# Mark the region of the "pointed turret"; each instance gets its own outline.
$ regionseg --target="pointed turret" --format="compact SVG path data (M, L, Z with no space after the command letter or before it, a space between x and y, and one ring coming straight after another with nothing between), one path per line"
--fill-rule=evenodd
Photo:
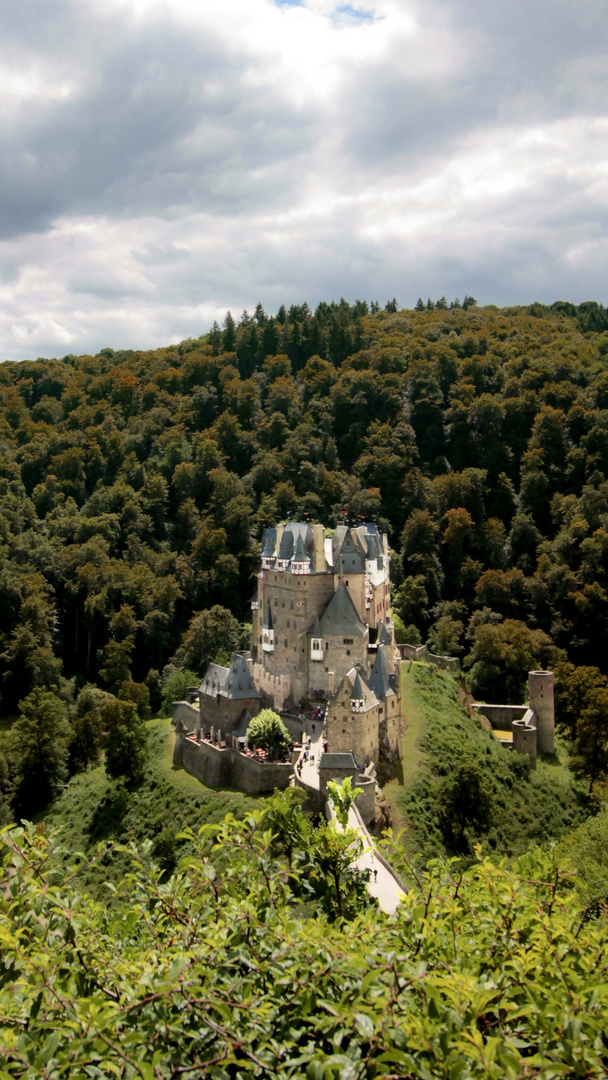
M386 644L378 647L375 661L369 679L369 685L378 699L384 699L394 694L391 681L391 667Z

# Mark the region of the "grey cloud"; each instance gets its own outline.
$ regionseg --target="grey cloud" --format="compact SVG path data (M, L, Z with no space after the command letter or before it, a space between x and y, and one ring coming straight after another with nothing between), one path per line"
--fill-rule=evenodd
M242 84L245 71L242 59L229 57L213 40L202 42L169 26L153 25L135 35L120 26L92 20L87 35L98 43L95 57L89 45L84 49L92 69L80 73L83 83L72 100L47 103L43 110L23 108L20 123L12 132L4 132L5 152L0 160L0 235L8 236L48 227L54 218L69 213L108 213L120 216L144 212L166 214L178 207L245 213L257 204L280 204L298 184L285 173L289 160L312 143L311 121L277 100L269 89L245 90ZM278 171L256 179L254 171L274 165Z
M426 167L435 155L446 157L474 132L498 125L539 122L576 115L605 115L607 100L600 87L608 85L608 21L604 0L591 0L583 5L556 0L513 0L508 4L481 0L467 2L424 4L424 25L444 28L453 34L455 44L467 53L465 68L436 79L410 77L412 58L421 46L417 40L395 39L391 60L367 66L361 78L344 93L340 106L345 146L363 169L415 170Z
M506 134L578 119L607 117L608 27L603 0L577 5L561 0L425 2L417 36L393 33L382 56L341 59L341 88L298 104L284 92L285 75L273 77L273 54L247 54L212 30L204 36L179 27L166 11L131 21L111 5L68 0L0 0L0 59L26 71L32 58L41 60L44 71L74 85L72 96L25 99L13 113L0 114L0 357L63 354L69 349L96 351L100 346L149 347L204 331L228 306L236 314L260 300L270 312L284 303L358 297L414 303L418 295L475 295L483 302L509 303L602 297L608 266L608 206L596 130L591 128L559 158L540 147L517 148L524 177L510 191L495 184L471 201L465 177L444 172L457 155L470 155L479 174L491 169L490 155ZM392 214L411 217L412 229L393 227ZM423 196L439 177L433 206ZM435 70L421 62L425 48Z

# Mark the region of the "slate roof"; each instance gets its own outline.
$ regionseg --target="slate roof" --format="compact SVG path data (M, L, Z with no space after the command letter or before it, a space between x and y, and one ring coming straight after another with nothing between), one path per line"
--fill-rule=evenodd
M267 608L266 615L263 624L263 629L268 630L273 630L273 624L271 607L269 602Z
M366 712L379 704L376 694L364 680L356 669L352 668L345 677L350 681L351 687L350 700L363 701L363 712Z
M199 688L199 692L213 697L223 690L225 684L229 673L229 669L222 666L210 663L200 684Z
M364 700L364 692L361 678L358 672L356 672L354 682L352 687L351 700Z
M391 682L390 662L387 653L387 647L384 645L380 645L377 651L376 658L369 679L369 686L377 698L383 698L395 694Z
M378 646L387 645L393 645L392 640L390 632L385 622L384 621L381 625L377 640Z
M302 535L299 535L297 539L293 561L298 562L310 562L310 557L306 551Z
M255 685L249 665L243 656L237 653L233 655L231 666L221 695L231 700L260 698L260 694Z
M287 526L284 530L281 540L278 553L278 558L284 560L289 560L292 558L294 547L294 538L293 531Z
M323 753L320 760L320 769L357 769L354 757L351 751L347 753Z
M364 559L352 531L348 530L341 547L338 562L338 573L343 576L350 574L363 574L365 571Z
M275 528L269 528L264 530L262 538L261 557L273 558L275 553L277 532Z
M313 638L322 639L323 635L320 622L318 615L317 615L314 623L311 629L309 629L308 634Z
M364 636L367 630L358 615L352 600L345 586L341 583L331 599L320 621L320 625L323 637L332 636Z

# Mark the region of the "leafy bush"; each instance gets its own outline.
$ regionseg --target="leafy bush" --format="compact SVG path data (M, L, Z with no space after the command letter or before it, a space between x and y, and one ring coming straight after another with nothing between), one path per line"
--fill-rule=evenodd
M147 847L130 850L131 873L117 889L117 904L111 909L76 891L78 868L66 867L53 839L31 826L1 834L3 874L0 908L4 977L0 985L0 1021L4 1077L112 1076L164 1080L190 1074L221 1080L275 1077L327 1080L407 1077L411 1080L495 1080L559 1076L603 1080L607 1074L608 932L605 920L583 920L580 902L551 856L535 851L511 867L483 860L462 877L439 863L412 881L394 919L370 908L353 920L329 923L323 915L296 919L286 867L272 855L272 833L259 809L241 822L229 817L222 826L186 833L194 853L181 861L180 873L162 884ZM222 873L217 873L213 851L227 851Z

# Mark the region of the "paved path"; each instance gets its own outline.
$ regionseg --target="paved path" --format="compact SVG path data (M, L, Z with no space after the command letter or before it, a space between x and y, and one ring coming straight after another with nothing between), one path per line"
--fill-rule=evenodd
M320 757L322 752L322 722L315 723L316 732L310 736L311 740L308 761L302 763L302 771L300 777L303 783L309 787L318 790L319 788L319 773L318 769Z
M359 831L363 842L363 854L354 862L359 870L371 870L371 877L367 887L370 895L377 898L381 909L389 914L393 914L396 910L403 894L403 890L389 870L382 864L375 853L373 842L370 836L361 830L359 820L352 806L349 812L349 825Z
M349 815L349 825L359 832L363 843L363 852L354 865L361 870L371 870L371 875L368 887L369 894L378 899L380 909L392 915L396 910L403 890L392 874L380 861L375 852L372 838L361 826L360 820L352 806ZM311 788L319 790L319 773L318 768L320 756L322 752L322 725L316 725L317 729L315 734L311 734L311 742L308 752L308 760L302 764L301 781Z

